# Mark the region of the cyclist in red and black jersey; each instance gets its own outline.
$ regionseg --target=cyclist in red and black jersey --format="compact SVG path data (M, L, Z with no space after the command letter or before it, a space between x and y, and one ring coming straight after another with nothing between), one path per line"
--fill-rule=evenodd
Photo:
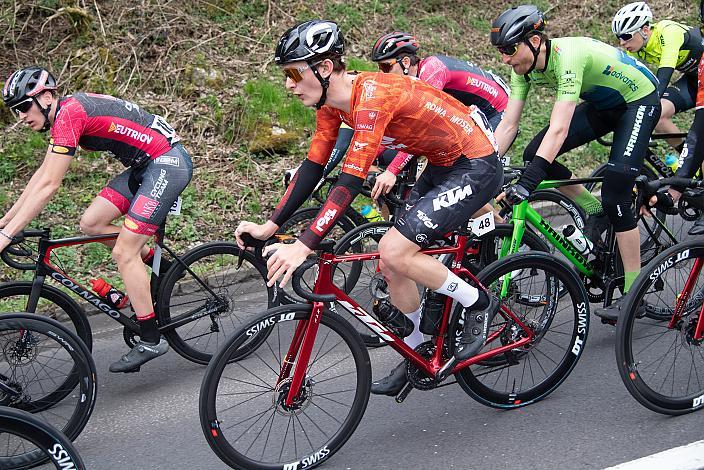
M421 253L420 249L465 222L497 192L503 178L492 133L485 125L485 119L475 107L467 107L452 97L417 79L382 73L347 74L342 60L344 42L337 25L333 22L316 20L298 24L284 33L277 46L275 60L286 76L286 87L306 105L317 108L317 126L307 159L303 162L274 213L265 224L242 221L236 230L237 243L244 248L240 235L246 232L261 240L272 236L278 228L309 196L320 179L343 121L354 130L350 149L342 166L342 173L315 220L294 244L269 246L268 274L270 286L280 278L283 285L325 236L359 192L380 145L426 156L429 164L408 198L406 210L379 242L381 268L389 287L393 304L409 317L399 317L414 324L413 333L404 340L413 348L424 340L418 328L421 311L416 282L455 299L467 309L467 321L455 355L460 361L476 354L482 348L488 326L498 307L498 302L456 276L436 259ZM372 385L372 393L395 395L406 382L405 363L401 363L389 377Z
M416 37L408 33L397 31L383 35L375 42L371 54L372 60L377 63L381 72L416 77L432 86L449 94L468 106L475 105L485 116L492 131L498 126L508 102L509 88L503 80L492 72L481 68L471 62L441 55L435 55L422 58L418 56L420 45ZM372 193L373 198L389 192L396 182L396 176L411 160L413 156L400 150L388 165L385 171L377 177ZM487 205L481 212L492 211L491 205Z
M15 72L8 78L2 91L3 102L32 130L44 132L50 130L51 140L43 163L30 180L20 197L0 221L0 252L12 241L13 235L19 232L41 212L59 188L78 147L95 151L105 151L120 160L128 169L109 182L84 213L80 222L81 229L91 235L120 233L112 245L112 252L141 328L140 342L119 360L110 366L110 372L127 372L135 370L142 364L166 352L168 345L157 328L149 286L149 279L143 263L149 263L154 252L145 245L166 217L173 204L190 181L192 174L192 162L174 130L162 117L148 113L136 104L106 95L83 93L59 98L56 81L48 71L40 67L29 67ZM124 224L120 227L112 223L125 214Z

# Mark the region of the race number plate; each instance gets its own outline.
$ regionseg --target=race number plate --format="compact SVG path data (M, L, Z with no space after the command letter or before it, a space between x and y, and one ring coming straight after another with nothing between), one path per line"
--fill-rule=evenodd
M490 212L480 217L475 219L471 219L469 225L472 231L472 233L478 236L491 232L495 229L495 224L493 212Z
M179 196L170 209L169 212L170 215L180 215L181 211L182 202L182 198Z

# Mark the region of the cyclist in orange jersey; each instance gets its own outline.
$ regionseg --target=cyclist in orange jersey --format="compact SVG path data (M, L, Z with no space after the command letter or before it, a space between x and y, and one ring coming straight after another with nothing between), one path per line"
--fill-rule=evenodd
M347 73L342 58L345 47L341 32L335 22L316 20L298 24L284 33L277 46L275 60L286 76L286 87L306 105L317 109L317 126L309 152L279 205L266 223L260 225L243 220L236 229L237 242L243 248L242 232L263 240L273 235L281 224L306 200L319 180L336 139L340 125L343 121L355 131L344 162L341 175L313 223L294 244L273 245L269 248L268 273L270 286L280 278L283 285L325 236L362 188L363 181L380 145L428 157L428 166L411 193L404 212L380 241L381 268L389 287L392 303L407 316L398 315L405 322L413 321L414 331L404 341L414 348L424 340L418 328L421 311L416 282L456 300L467 309L464 332L455 353L457 359L462 360L475 355L482 348L488 327L498 307L498 302L453 274L439 261L418 251L465 222L499 190L503 176L492 133L481 112L414 78L374 72L355 75ZM390 376L372 385L372 393L394 395L406 384L405 362L395 368Z

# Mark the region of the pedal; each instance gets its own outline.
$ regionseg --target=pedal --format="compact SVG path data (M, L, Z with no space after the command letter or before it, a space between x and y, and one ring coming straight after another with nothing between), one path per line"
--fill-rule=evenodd
M445 364L435 375L435 380L439 383L445 380L450 374L452 370L457 362L457 360L453 355Z
M603 318L601 318L601 323L603 324L607 324L615 327L616 325L616 321L610 320Z
M396 395L395 400L398 404L401 404L406 398L413 389L413 386L409 383L407 383L400 392Z

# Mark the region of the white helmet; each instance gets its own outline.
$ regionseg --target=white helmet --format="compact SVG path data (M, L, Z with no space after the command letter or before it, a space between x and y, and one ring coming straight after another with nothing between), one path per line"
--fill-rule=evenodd
M612 21L612 30L615 35L619 36L623 34L632 33L638 30L644 25L651 22L653 16L651 10L645 2L633 2L623 7L617 12Z

